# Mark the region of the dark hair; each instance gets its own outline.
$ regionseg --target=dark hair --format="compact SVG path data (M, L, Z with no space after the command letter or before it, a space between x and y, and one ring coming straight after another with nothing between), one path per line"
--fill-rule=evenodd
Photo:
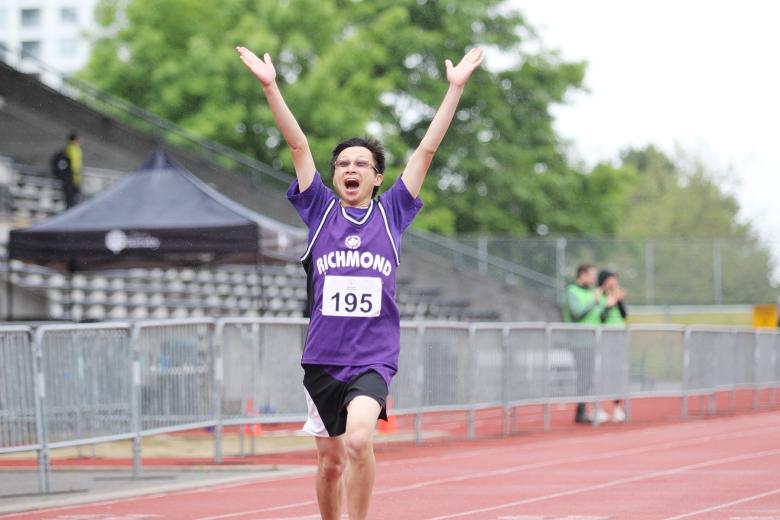
M359 137L353 137L338 144L333 150L330 165L331 176L335 171L335 162L340 153L347 148L354 147L363 147L367 149L371 152L374 162L375 173L379 174L383 174L385 169L385 152L383 146L378 140L368 137L361 138ZM379 188L375 186L372 193L372 198L376 196Z
M68 141L73 141L77 139L78 139L78 134L74 131L73 131L68 134Z
M577 271L577 276L578 278L583 274L592 269L596 267L594 265L589 263L585 263L578 266Z
M598 280L597 284L598 286L602 286L608 278L616 276L616 274L617 273L606 270L602 270L599 274L598 276Z

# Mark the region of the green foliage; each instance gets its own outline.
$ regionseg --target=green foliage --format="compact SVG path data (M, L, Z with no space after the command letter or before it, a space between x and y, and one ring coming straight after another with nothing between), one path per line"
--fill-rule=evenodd
M713 173L699 159L683 157L673 161L655 148L648 147L640 150L629 150L623 153L623 166L636 170L638 180L629 196L629 209L625 212L620 232L622 236L641 237L671 236L685 238L705 238L720 237L750 238L750 227L739 223L739 206L734 197L722 192Z
M572 279L577 265L586 262L618 272L621 284L629 290L629 304L672 304L687 305L772 303L776 301L779 291L772 275L773 264L769 250L759 241L749 226L740 222L738 203L718 186L724 181L699 159L683 156L673 159L653 147L625 151L618 166L599 164L587 177L584 202L598 201L602 210L590 212L593 219L612 220L613 237L571 236L566 238L563 256L566 262L565 277ZM555 240L532 240L502 239L493 237L489 244L489 252L550 276L556 276ZM591 227L607 229L608 224L595 222Z
M654 281L664 294L656 294L656 299L673 303L711 303L715 297L716 273L720 272L721 293L724 301L743 303L775 302L778 296L778 288L773 280L771 255L766 246L762 245L749 225L740 222L738 204L734 197L722 191L715 173L697 158L683 157L673 160L652 146L643 149L627 150L622 154L623 168L636 171L636 179L628 194L628 202L620 218L619 236L635 238L654 238L651 253L654 264Z
M281 89L308 137L317 162L324 170L333 146L343 138L370 133L384 141L389 153L387 186L399 173L410 151L416 147L446 89L443 59L459 60L465 50L478 44L516 59L518 65L499 71L489 61L469 82L454 122L433 164L422 194L428 207L416 224L441 233L484 231L518 234L534 233L541 223L555 233L613 233L622 202L623 172L602 166L588 176L571 166L565 156L566 146L554 132L550 106L563 102L568 91L581 87L585 64L563 62L556 53L545 50L519 13L508 11L500 0L279 0L225 0L217 3L194 0L131 0L124 14L125 23L113 36L98 40L82 78L199 134L238 149L265 162L289 171L292 165L255 78L244 69L233 48L238 44L273 55ZM98 7L105 26L123 18L117 14L124 1L103 0ZM543 50L528 52L529 43Z

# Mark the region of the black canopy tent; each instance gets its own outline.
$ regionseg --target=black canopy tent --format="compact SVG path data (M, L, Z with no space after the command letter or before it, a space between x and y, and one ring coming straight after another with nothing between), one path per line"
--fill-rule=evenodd
M198 179L161 150L156 150L139 168L121 179L117 184L81 204L34 226L10 232L8 251L9 258L48 267L64 272L86 271L138 267L202 266L224 264L241 264L286 263L294 260L306 238L305 231L263 216L231 200Z

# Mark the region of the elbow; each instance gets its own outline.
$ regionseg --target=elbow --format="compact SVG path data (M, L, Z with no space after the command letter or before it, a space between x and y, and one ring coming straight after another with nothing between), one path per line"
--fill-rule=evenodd
M431 143L421 142L418 148L418 150L424 159L431 162L438 149L438 146L436 146Z
M309 149L308 141L305 137L301 137L301 138L289 141L288 145L292 153L295 154L308 151Z
M429 168L435 154L436 148L421 143L415 151L409 161L409 166L413 165L417 167L421 170L427 172L428 168Z

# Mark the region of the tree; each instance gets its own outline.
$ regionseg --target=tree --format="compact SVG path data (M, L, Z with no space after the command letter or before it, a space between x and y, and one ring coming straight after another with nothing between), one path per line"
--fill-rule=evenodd
M619 236L630 238L652 239L652 251L657 298L670 303L712 303L715 289L720 284L723 301L729 303L755 303L776 301L779 292L773 279L771 254L748 224L740 222L738 202L733 196L723 192L719 185L723 180L699 158L683 155L673 160L653 147L625 150L622 155L622 167L636 171L636 180L628 195L628 202L620 218ZM644 239L643 247L651 243ZM715 279L720 271L720 280Z
M194 0L133 0L126 5L119 0L102 0L99 6L103 26L118 26L111 36L98 39L82 78L203 136L229 145L276 167L290 171L290 161L256 81L243 68L233 49L238 43L273 56L280 74L280 86L309 139L317 163L324 169L333 146L343 138L369 133L383 140L389 152L386 186L396 179L409 151L416 146L446 87L443 59L457 59L465 49L478 44L517 61L503 71L489 65L475 75L467 88L455 120L433 164L422 194L430 209L422 213L416 225L442 233L485 231L521 234L535 231L540 224L559 233L601 233L613 231L621 183L609 181L620 174L605 167L588 175L571 166L566 158L566 145L554 132L550 106L563 102L568 91L580 88L586 65L565 62L554 52L546 50L520 14L507 9L501 0L376 0L371 2L351 0L225 0L217 3ZM529 43L542 50L527 51Z
M641 149L625 150L622 155L623 165L636 170L638 182L629 194L629 204L624 214L620 234L633 237L666 236L685 238L748 238L751 233L750 227L739 222L739 205L733 196L723 193L717 183L722 181L699 159L682 155L674 161L652 146Z

